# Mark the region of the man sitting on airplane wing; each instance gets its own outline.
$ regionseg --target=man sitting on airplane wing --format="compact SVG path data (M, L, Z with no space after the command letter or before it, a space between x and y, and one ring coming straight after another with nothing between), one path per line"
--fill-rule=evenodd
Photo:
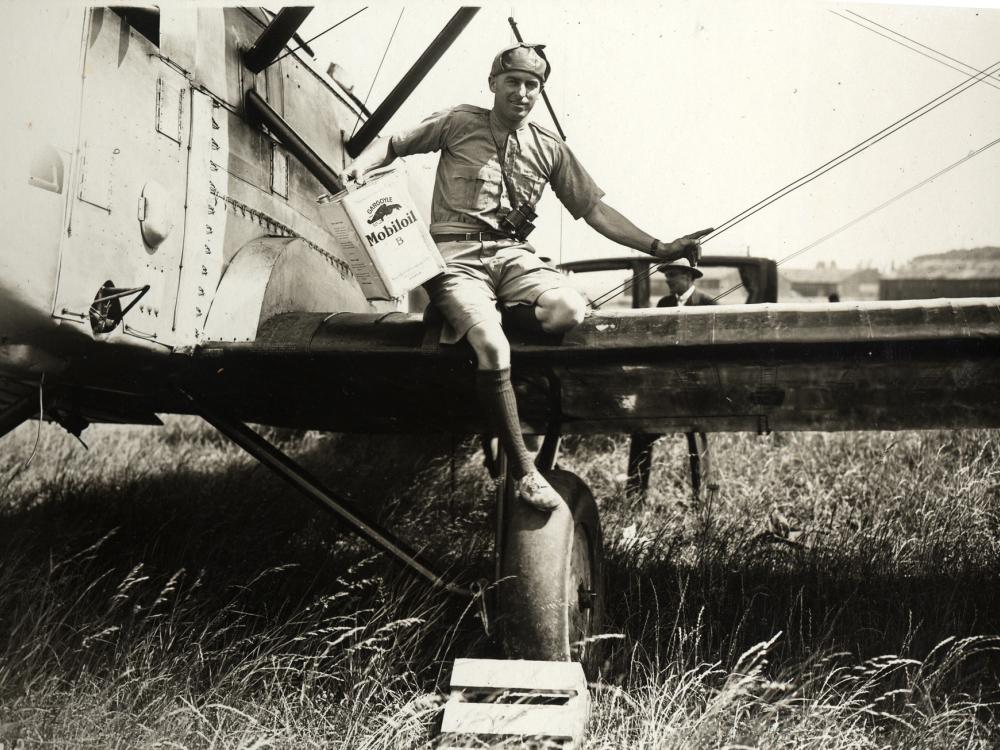
M390 164L397 156L441 151L433 193L431 232L447 264L447 270L423 286L447 323L442 342L453 343L466 336L478 360L476 386L482 406L509 457L519 498L541 510L553 510L562 500L536 468L523 440L510 373L510 348L501 323L500 304L517 325L550 333L564 333L583 321L587 304L561 273L540 259L526 237L533 227L534 209L547 182L575 219L584 218L596 231L615 242L670 262L686 256L695 265L701 257L699 239L712 230L703 230L665 244L645 232L603 201L603 194L563 140L527 119L551 71L541 45L519 44L504 49L494 58L488 81L495 98L491 109L464 104L433 114L414 128L374 142L347 168L346 177L361 182L366 172Z

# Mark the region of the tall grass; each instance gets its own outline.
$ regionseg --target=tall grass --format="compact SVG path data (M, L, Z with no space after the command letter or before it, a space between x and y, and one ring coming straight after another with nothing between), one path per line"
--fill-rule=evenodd
M24 425L0 444L0 743L63 747L252 747L429 748L454 657L499 655L472 608L400 572L196 420L172 417L163 428L92 427L85 435L90 451L52 426L44 426L30 467L17 471L35 443L35 424ZM628 446L623 438L567 439L561 463L589 481L601 506L607 544L608 616L604 668L596 682L588 748L908 748L995 747L1000 739L995 718L1000 612L996 598L1000 536L1000 453L997 432L712 436L718 487L696 504L688 495L683 439L661 440L650 496L643 505L625 500L621 478ZM447 568L470 579L491 571L490 486L473 441L341 437L271 431L270 436L330 484L356 499ZM777 510L793 528L787 535L773 523Z

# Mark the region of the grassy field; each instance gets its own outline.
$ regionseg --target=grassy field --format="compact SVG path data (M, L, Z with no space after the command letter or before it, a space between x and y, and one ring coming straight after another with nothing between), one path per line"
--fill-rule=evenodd
M401 574L226 442L191 418L171 418L163 428L91 427L84 435L90 451L54 426L27 424L0 441L0 743L5 747L330 748L430 748L453 658L498 653L471 609ZM622 438L567 439L561 464L588 480L602 508L607 550L608 620L604 670L590 690L595 704L586 748L986 748L1000 745L996 715L1000 638L1000 435L990 432L713 436L718 489L698 505L689 502L683 439L660 441L651 497L641 506L626 501L621 488L628 443ZM457 573L487 573L491 567L490 484L473 443L455 440L379 439L271 432L270 436L328 482L376 510L383 521ZM776 510L791 522L790 538L772 534Z

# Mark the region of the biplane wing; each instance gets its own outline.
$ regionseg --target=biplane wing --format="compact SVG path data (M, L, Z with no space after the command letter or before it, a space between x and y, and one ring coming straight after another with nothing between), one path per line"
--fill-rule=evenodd
M996 298L832 305L786 304L597 312L564 338L512 334L513 370L525 431L543 433L555 424L565 433L830 430L1000 427L1000 303ZM437 328L413 314L293 313L278 314L262 324L254 341L204 343L186 352L108 364L108 357L84 358L62 377L61 393L51 405L85 420L134 419L136 415L189 411L178 389L194 391L242 421L302 428L354 432L475 432L484 429L473 387L472 353L465 345L443 346L437 343ZM99 373L87 362L101 362Z
M596 313L564 338L512 337L513 370L525 428L542 434L554 422L566 432L827 430L1000 427L1000 303L993 298L956 301L848 304L836 306L770 305ZM192 384L246 420L334 430L373 432L474 431L483 428L473 388L471 351L463 346L438 346L435 329L412 315L307 314L289 313L267 320L252 344L204 344L191 355Z

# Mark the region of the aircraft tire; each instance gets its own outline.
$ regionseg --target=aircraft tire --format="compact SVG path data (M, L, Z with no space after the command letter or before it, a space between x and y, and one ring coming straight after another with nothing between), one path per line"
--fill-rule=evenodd
M597 643L588 639L599 632L603 617L603 543L598 510L590 489L579 477L568 471L557 469L543 473L566 503L551 513L537 511L514 497L506 502L506 527L501 555L501 581L499 587L500 618L505 652L509 658L560 661L581 661L588 676L594 676L600 665Z

